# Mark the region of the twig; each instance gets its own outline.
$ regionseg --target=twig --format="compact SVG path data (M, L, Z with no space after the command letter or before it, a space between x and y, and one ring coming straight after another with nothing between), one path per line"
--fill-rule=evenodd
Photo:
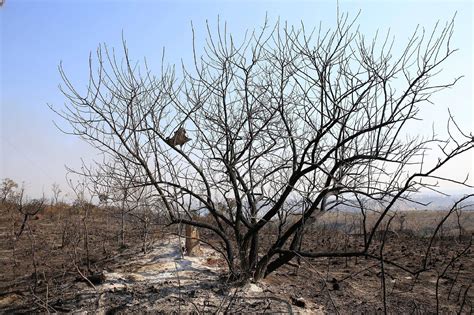
M181 300L182 302L181 294L181 286L180 281L179 272L176 261L174 261L175 266L176 274L178 285L178 297L179 301L178 306L178 314L182 313L181 312Z
M41 307L45 309L48 314L50 314L50 308L53 312L57 313L57 310L50 306L46 300L46 302L42 299L39 296L35 295L34 291L30 286L30 292L35 299L34 302Z
M97 292L98 292L97 288L94 285L86 276L82 273L76 263L75 266L75 267L80 276Z
M338 311L335 303L328 288L326 280L321 275L319 272L313 265L310 261L303 256L299 255L299 253L295 252L295 254L301 258L310 265L311 269L308 270L313 271L314 271L323 282L324 283L324 287L326 290L329 298L334 308L336 314L340 314Z
M455 276L454 280L453 280L448 293L447 300L451 299L450 298L450 296L452 292L452 290L458 278L461 268L461 267L460 265Z
M467 295L470 288L472 284L471 282L466 289L463 295L463 298L460 309L458 313L459 314L461 314L465 304ZM472 312L472 307L471 310Z
M470 248L472 244L472 236L471 239L467 247L459 253L457 255L453 256L449 263L446 266L442 272L440 276L439 272L438 275L436 282L436 287L435 291L436 299L436 310L438 315L439 313L439 282L441 278L443 278L450 266L467 252Z
M386 227L384 232L379 254L380 254L380 261L382 277L381 281L382 281L383 304L384 310L384 314L387 314L386 290L386 286L385 269L384 264L383 251L386 241L386 236L389 229L390 224L395 216L392 216L387 223Z

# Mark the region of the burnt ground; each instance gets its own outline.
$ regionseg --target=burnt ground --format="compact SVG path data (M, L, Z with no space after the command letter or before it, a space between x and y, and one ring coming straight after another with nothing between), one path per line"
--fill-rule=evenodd
M53 214L29 222L29 227L19 239L13 237L21 218L15 218L12 212L3 212L0 221L1 234L0 251L0 313L63 312L93 311L98 313L175 312L214 313L218 312L317 313L363 314L384 313L382 282L385 276L386 308L389 313L401 314L450 313L472 314L473 302L473 281L474 259L467 232L460 239L455 235L446 235L435 239L429 259L428 270L417 276L385 262L382 274L380 261L362 257L354 258L338 258L300 259L299 266L296 259L258 283L236 286L225 281L225 261L207 246L203 245L203 255L199 257L182 256L177 236L159 226L149 232L147 254L143 253L139 226L129 223L127 233L128 246L122 248L115 237L109 237L117 234L117 224L97 214L90 216L89 233L90 269L86 267L83 233L80 214L71 214L67 219L69 223ZM395 233L388 233L383 253L385 258L410 270L416 270L421 264L429 238L408 230ZM329 226L309 231L303 247L309 251L349 251L363 244L359 235ZM372 252L378 253L380 242L376 242ZM67 230L69 240L63 241ZM82 275L89 277L89 283Z
M273 292L277 294L298 296L323 307L325 312L346 314L384 313L382 282L383 278L380 261L357 257L359 258L336 258L302 259L299 267L286 266L268 277L265 281L271 284ZM417 314L436 313L437 296L438 296L438 313L456 313L471 314L473 305L473 292L472 288L474 264L473 253L470 249L460 258L451 264L453 258L470 246L468 242L457 243L452 240L438 241L433 250L429 270L418 275L414 275L391 265L384 264L386 293L386 306L389 313L402 314ZM394 236L385 246L385 258L413 271L421 264L426 246L425 240L406 236ZM435 293L438 282L438 294Z
M272 293L268 285L251 283L244 286L235 286L228 283L222 277L225 272L225 262L215 251L205 245L201 246L202 252L199 257L186 256L181 252L180 241L176 236L168 236L154 243L146 254L127 249L107 262L107 266L94 276L89 276L89 282L79 277L65 280L49 293L40 288L27 292L15 291L3 293L0 297L0 311L10 313L51 312L89 312L109 314L116 313L140 313L144 312L163 313L173 312L184 313L260 312L284 313L316 311L318 307L300 308Z

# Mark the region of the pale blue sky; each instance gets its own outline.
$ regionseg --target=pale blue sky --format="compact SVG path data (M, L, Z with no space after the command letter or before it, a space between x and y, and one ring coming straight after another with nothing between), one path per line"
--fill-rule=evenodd
M90 159L94 155L86 144L75 138L62 134L54 127L52 120L57 118L47 107L47 102L59 107L65 100L57 88L60 81L57 67L61 59L67 72L78 86L86 86L88 71L87 64L89 52L95 50L99 43L106 43L110 46L120 48L122 30L127 41L132 58L139 59L146 57L152 69L158 70L162 47L166 46L168 62L191 61L191 32L190 21L194 23L199 42L205 35L205 19L215 25L218 16L228 24L228 29L234 34L242 34L247 29L259 28L262 24L267 13L271 22L279 18L293 24L303 21L307 27L317 26L321 20L325 27L334 27L336 16L336 2L332 1L111 1L39 1L6 0L5 5L0 8L1 59L0 70L0 120L0 178L9 177L19 182L25 182L28 194L33 197L40 196L43 191L49 196L51 184L56 181L66 189L64 164L74 167L80 166L80 158ZM435 110L426 110L427 118L437 122L439 127L443 129L449 105L463 127L473 131L473 56L473 36L472 32L473 6L471 1L340 1L340 10L354 15L361 10L359 21L362 32L370 36L378 29L385 31L389 28L401 47L418 24L430 30L438 20L446 22L457 12L453 45L461 50L446 63L442 77L448 80L462 74L466 77L451 90L443 92L434 99L438 104ZM452 164L447 172L461 178L467 171L473 172L472 154Z

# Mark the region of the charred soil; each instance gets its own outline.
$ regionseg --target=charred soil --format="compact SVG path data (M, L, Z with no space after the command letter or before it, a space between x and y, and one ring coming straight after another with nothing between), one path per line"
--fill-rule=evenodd
M151 231L148 240L148 250L144 252L139 228L130 223L127 232L129 245L123 248L116 236L118 224L95 212L89 217L89 259L84 248L84 234L81 214L47 213L28 222L28 228L19 238L14 235L22 218L3 208L0 224L1 241L0 280L0 312L11 313L92 311L104 313L156 312L214 313L218 312L321 313L384 313L384 306L391 313L472 313L473 296L472 289L474 262L468 227L462 236L446 233L435 239L428 257L426 270L420 273L414 272L422 265L429 238L408 229L387 233L383 253L387 261L382 268L380 261L363 257L341 258L295 259L260 282L237 286L227 281L225 259L206 245L202 245L202 255L193 258L183 254L184 238L178 238L175 232L158 225ZM309 251L350 251L363 245L363 238L343 225L314 226L308 230L303 247ZM380 240L371 251L378 252ZM211 236L203 233L203 237L212 242Z

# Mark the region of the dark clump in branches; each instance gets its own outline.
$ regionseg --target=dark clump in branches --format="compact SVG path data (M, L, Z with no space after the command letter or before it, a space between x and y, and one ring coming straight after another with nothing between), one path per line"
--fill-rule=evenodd
M409 135L408 123L421 120L420 109L428 103L434 93L454 85L458 79L445 83L434 83L444 61L456 51L449 46L454 27L451 22L429 34L416 30L402 49L394 49L394 42L386 38L367 41L345 14L339 18L335 30L296 28L278 23L272 27L266 22L261 31L248 34L239 44L220 24L215 34L208 26L208 38L201 57L194 45L194 65L177 76L173 67L163 67L158 76L132 62L124 41L124 60L121 64L107 48L98 47L96 64L91 57L89 84L86 94L79 93L60 67L64 85L61 89L69 101L64 111L56 110L72 127L70 133L80 136L104 153L104 159L94 168L84 168L83 174L93 178L96 185L108 187L119 181L131 189L140 190L140 196L165 210L168 223L192 225L210 231L219 241L216 247L226 259L230 274L241 279L261 279L296 257L363 257L385 261L378 249L373 246L374 239L398 201L411 199L420 189L437 187L427 179L448 180L463 185L467 183L439 177L437 172L449 161L473 148L473 140L455 124L452 115L448 117L448 137ZM365 212L375 210L377 218L372 226L364 226L364 244L352 251L317 251L302 246L309 222L316 222L321 215L342 204ZM439 151L439 159L431 165L424 157L433 147ZM194 140L189 142L184 125ZM265 247L261 242L265 232Z
M172 137L169 137L165 139L165 141L168 145L173 146L180 145L181 147L186 143L193 139L188 138L186 134L186 130L184 128L180 127L174 134Z

